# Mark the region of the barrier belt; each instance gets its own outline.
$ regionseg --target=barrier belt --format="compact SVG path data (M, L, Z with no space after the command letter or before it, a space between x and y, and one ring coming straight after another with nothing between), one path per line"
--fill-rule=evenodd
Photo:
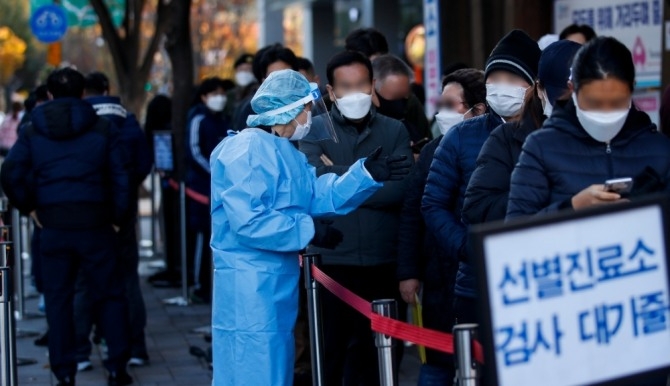
M197 192L192 189L187 187L185 193L188 197L195 201L204 205L209 205L211 200L207 196ZM169 179L168 184L175 190L179 191L179 183L173 179Z
M366 317L371 320L371 327L373 331L387 335L397 339L407 341L439 351L451 354L454 353L453 335L451 334L416 326L390 318L379 315L373 312L370 303L335 281L313 264L312 271L313 278L334 295ZM483 348L478 341L473 341L473 354L476 361L483 364L484 362Z

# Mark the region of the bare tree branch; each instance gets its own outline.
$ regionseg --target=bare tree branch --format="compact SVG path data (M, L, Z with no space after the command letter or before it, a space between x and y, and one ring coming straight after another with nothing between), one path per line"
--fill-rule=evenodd
M158 49L167 29L170 19L169 7L163 0L158 0L156 15L155 29L154 34L144 55L142 62L139 67L139 70L141 74L148 76L149 73L153 64L154 55Z
M127 72L132 68L132 64L128 60L123 48L123 40L119 35L113 23L109 10L103 0L89 0L97 16L102 30L103 36L110 48L117 72Z

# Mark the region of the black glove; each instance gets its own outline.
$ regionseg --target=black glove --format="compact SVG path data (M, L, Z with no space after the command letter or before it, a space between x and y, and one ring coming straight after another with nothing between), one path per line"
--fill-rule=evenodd
M394 155L388 156L383 159L378 159L382 151L382 147L377 147L367 158L363 165L375 181L380 182L391 180L402 180L410 171L412 165L405 155Z
M343 240L343 233L330 225L334 222L330 220L314 220L315 234L311 243L313 246L327 249L333 249L339 245Z

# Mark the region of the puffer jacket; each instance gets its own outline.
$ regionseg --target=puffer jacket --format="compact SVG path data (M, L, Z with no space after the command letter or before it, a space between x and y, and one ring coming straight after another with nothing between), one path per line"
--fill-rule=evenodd
M428 231L432 232L437 239L442 249L455 261L459 261L459 267L454 290L455 295L473 298L476 297L476 286L474 269L467 261L467 225L462 220L461 214L466 190L470 177L476 166L476 161L482 146L494 129L502 123L502 119L496 114L492 112L481 116L467 120L453 127L442 139L432 162L422 202L422 210Z
M3 189L12 204L25 213L35 210L43 226L56 229L83 229L124 224L130 218L130 204L131 168L127 152L121 141L119 129L108 120L97 116L95 110L85 101L73 98L61 98L39 106L32 111L32 121L21 130L17 141L4 162L0 175Z
M670 139L659 132L647 114L632 106L622 129L616 137L608 144L597 141L588 135L577 119L574 103L570 100L559 105L552 115L544 124L542 129L530 135L525 142L519 161L512 174L510 194L506 218L510 219L522 216L554 212L562 209L571 208L571 197L593 184L603 184L607 179L630 177L634 178L643 174L647 168L651 168L667 187L670 179Z
M477 160L477 167L471 177L466 191L462 217L470 225L505 219L510 189L510 177L519 158L525 140L536 128L531 119L522 121L505 123L494 130L484 144Z

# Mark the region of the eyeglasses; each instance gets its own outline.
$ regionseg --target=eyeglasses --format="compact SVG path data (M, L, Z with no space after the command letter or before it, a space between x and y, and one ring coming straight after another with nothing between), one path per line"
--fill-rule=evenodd
M448 109L456 109L458 105L465 105L467 106L465 102L461 101L439 101L437 105L438 110L443 108Z

